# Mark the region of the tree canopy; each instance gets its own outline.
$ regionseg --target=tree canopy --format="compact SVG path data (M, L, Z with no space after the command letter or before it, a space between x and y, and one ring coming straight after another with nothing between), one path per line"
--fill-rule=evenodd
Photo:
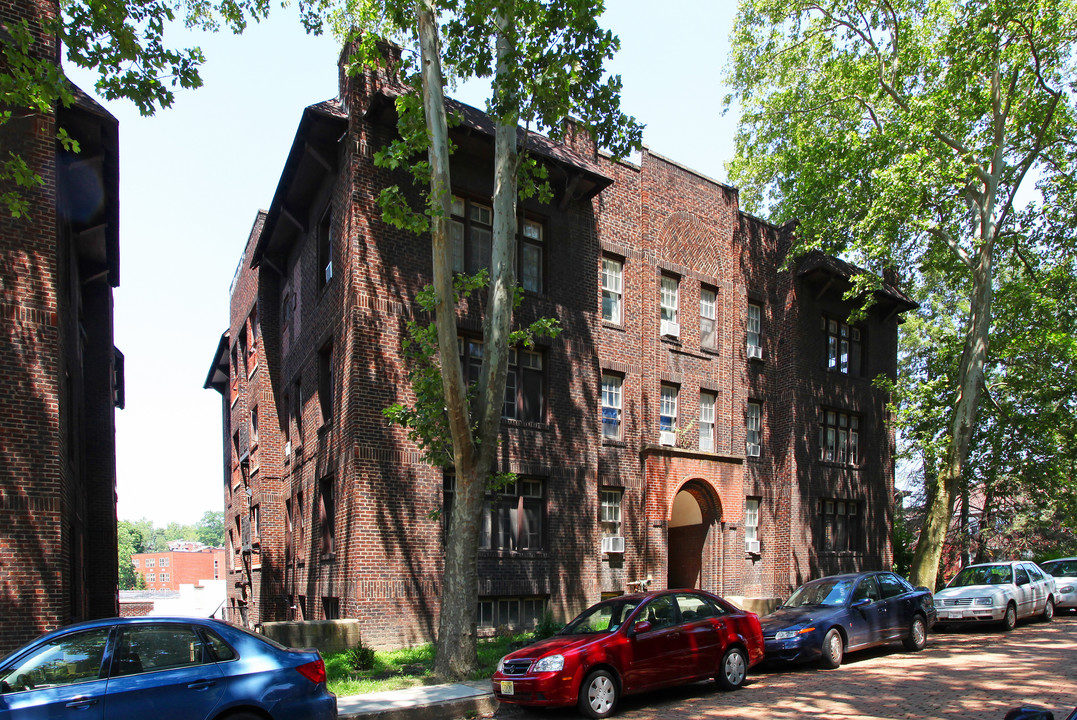
M739 9L729 67L733 92L727 102L739 102L743 115L729 172L748 208L780 221L797 218L800 249L816 247L847 256L876 270L898 269L908 284L942 300L934 329L920 337L922 380L933 383L946 404L924 403L932 411L921 417L920 439L931 438L925 479L928 506L911 570L915 582L933 587L941 549L964 478L991 365L998 267L1013 257L1035 258L1041 249L1035 239L1034 215L1021 212L1025 201L1039 193L1046 212L1062 187L1073 188L1077 108L1074 101L1077 10L1071 0L868 0L744 0ZM1059 239L1068 253L1075 247L1073 232ZM916 398L930 395L923 386Z

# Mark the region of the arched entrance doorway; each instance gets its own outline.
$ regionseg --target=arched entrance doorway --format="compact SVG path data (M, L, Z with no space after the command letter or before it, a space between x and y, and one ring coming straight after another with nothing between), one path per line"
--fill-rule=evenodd
M685 484L675 497L672 507L667 536L668 558L667 578L669 587L703 588L705 583L710 586L715 586L717 577L709 577L713 572L720 572L715 563L707 560L718 556L709 542L713 534L711 530L721 517L720 501L703 481L693 480Z

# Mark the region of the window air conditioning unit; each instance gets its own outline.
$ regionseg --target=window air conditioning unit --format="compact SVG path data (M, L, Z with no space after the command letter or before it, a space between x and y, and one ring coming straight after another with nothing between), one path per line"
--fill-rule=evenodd
M660 321L660 333L664 336L679 337L679 323L665 320Z
M762 347L758 345L747 345L747 357L750 359L757 359L762 360L763 356Z
M745 552L753 554L760 554L760 541L756 539L745 539Z
M676 446L676 433L669 431L660 431L660 444L666 446Z
M624 537L620 536L610 536L608 537L603 537L601 543L601 551L604 553L624 553Z
M754 443L747 443L747 457L760 457L761 448L760 444Z

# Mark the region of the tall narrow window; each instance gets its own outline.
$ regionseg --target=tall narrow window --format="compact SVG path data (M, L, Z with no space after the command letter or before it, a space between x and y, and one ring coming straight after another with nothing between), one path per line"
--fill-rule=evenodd
M747 341L747 355L749 358L762 359L762 354L761 334L762 326L762 306L754 303L749 303L746 331Z
M601 489L600 494L600 524L602 535L602 542L601 551L609 553L624 553L624 540L622 530L622 506L623 491L619 489Z
M817 502L820 527L819 542L819 550L841 552L860 550L861 526L858 502L838 499L821 499Z
M335 491L334 480L331 476L322 479L319 483L318 514L319 518L320 544L321 555L325 558L331 557L335 551Z
M717 338L716 310L717 306L717 294L713 289L701 288L700 303L700 331L701 347L715 351L718 347Z
M746 424L746 454L750 457L758 457L761 453L761 427L762 407L760 403L754 402L747 403Z
M333 393L334 389L333 366L333 345L330 341L319 350L318 363L318 392L321 416L321 421L323 425L331 422L333 415Z
M522 230L519 242L519 280L525 290L535 292L541 292L543 288L543 254L544 242L542 225L535 221L524 219L522 223Z
M822 325L826 340L827 356L826 361L828 370L839 372L844 374L861 375L861 361L862 353L860 329L836 320L822 317Z
M253 406L250 411L250 442L253 446L258 443L259 433L259 412L257 406Z
M745 530L745 551L751 553L757 553L760 551L759 532L759 518L760 500L757 498L747 498L745 506L745 518L744 522Z
M248 320L250 336L250 341L248 351L250 355L250 366L252 370L258 365L258 350L260 339L260 327L257 310L257 305L252 310Z
M678 403L678 390L676 386L664 384L661 387L660 414L660 444L672 446L676 444L676 438Z
M661 313L661 321L660 334L668 336L679 337L679 280L673 276L662 275L661 280L660 307Z
M623 263L619 260L613 258L603 257L602 262L602 314L603 320L620 325L623 320L622 306L623 282Z
M303 443L303 426L302 409L303 409L301 380L298 377L295 381L291 399L292 404L290 410L295 423L295 446L300 447Z
M603 438L617 440L621 439L622 429L622 377L610 374L602 374L602 416Z
M332 208L331 203L326 209L317 227L318 259L319 274L318 279L318 288L324 287L331 279L333 275L333 247L331 231L332 219Z
M714 448L715 412L716 397L713 393L705 392L701 392L700 397L699 442L699 450L712 452Z
M858 464L859 438L859 418L855 415L826 409L822 414L823 421L820 430L820 458L824 461L852 465Z

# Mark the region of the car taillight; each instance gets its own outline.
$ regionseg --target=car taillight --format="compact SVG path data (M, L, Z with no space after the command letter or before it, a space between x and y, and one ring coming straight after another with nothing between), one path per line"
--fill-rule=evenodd
M320 658L316 660L296 667L297 671L313 683L325 683L327 678L325 666L323 660Z

